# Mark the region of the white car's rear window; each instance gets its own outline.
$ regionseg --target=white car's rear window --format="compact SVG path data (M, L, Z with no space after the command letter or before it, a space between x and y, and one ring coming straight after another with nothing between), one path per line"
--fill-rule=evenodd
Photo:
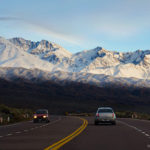
M98 113L113 113L112 109L100 109L99 108Z

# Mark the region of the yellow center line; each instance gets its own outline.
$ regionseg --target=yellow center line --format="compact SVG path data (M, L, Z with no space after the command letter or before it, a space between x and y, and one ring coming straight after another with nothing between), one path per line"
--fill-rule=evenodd
M83 119L84 123L81 125L83 126L81 126L71 134L59 141L50 146L49 148L51 148L59 144L60 143L64 142L66 140L75 134L79 132L78 131L82 128L83 128L84 124L85 126L85 121ZM50 149L46 149L44 150L48 150Z
M45 150L56 150L63 146L63 145L67 143L77 136L87 127L88 123L89 122L85 119L78 117L76 117L82 120L83 122L83 124L77 129L72 133L66 137L59 141L55 143L44 149Z

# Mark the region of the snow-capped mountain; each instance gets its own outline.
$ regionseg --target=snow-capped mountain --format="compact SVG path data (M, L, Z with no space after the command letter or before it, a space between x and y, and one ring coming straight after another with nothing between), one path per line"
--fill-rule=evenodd
M14 38L8 40L13 43L15 45L20 49L36 56L43 60L45 60L53 64L54 64L53 71L58 70L70 72L83 72L97 74L101 74L110 75L116 77L128 77L128 78L132 77L144 79L150 79L150 50L142 51L143 50L138 50L134 52L130 52L124 53L112 51L105 50L104 48L100 47L91 50L87 50L74 54L72 54L60 46L54 43L43 40L39 42L34 42L20 38Z
M35 42L23 39L24 38L13 38L8 40L19 48L31 54L38 56L40 59L48 61L54 64L56 64L60 63L64 61L66 61L70 58L72 54L68 51L63 48L57 44L44 40L43 40L39 42Z
M130 53L125 53L109 51L104 49L105 48L98 47L97 48L90 50L81 52L73 55L72 58L72 63L70 66L72 70L72 71L79 72L84 72L96 74L101 74L110 75L116 77L132 77L146 79L150 79L150 50L144 51L140 51L140 50Z
M56 44L45 40L39 42L35 42L21 38L13 38L7 40L1 37L0 38L0 67L11 68L9 67L18 68L23 68L33 70L35 71L36 69L46 71L45 74L49 80L50 79L53 78L52 74L56 74L56 71L59 75L56 77L59 79L69 79L72 81L84 81L91 83L102 83L102 79L106 84L106 80L110 82L115 82L119 80L119 83L124 83L125 78L125 83L129 84L127 80L133 84L138 86L138 83L145 85L150 79L150 50L138 50L134 52L128 52L124 53L115 51L110 51L105 49L101 47L98 47L94 49L89 50L85 50L81 52L73 54ZM43 75L42 77L46 79Z
M0 67L21 67L29 69L32 69L36 68L44 70L51 71L53 68L53 64L50 63L46 61L44 61L40 59L36 56L30 54L26 52L21 49L18 48L18 47L7 40L1 37L0 38Z

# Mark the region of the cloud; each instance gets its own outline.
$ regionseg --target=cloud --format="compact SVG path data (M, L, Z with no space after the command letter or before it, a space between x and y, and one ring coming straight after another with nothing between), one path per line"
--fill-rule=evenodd
M0 21L5 21L18 20L22 20L20 18L14 17L0 17Z
M52 38L56 38L55 39L64 41L70 43L77 45L80 45L83 40L81 37L72 36L71 34L67 34L58 32L52 28L50 27L46 27L40 23L34 22L35 21L30 21L26 19L22 18L23 19L16 17L0 17L0 21L19 21L19 23L15 24L15 27L18 27L22 29L22 30L26 30L31 32L40 34L42 36L48 36Z
M32 23L26 22L25 29L27 26L28 30L29 30L33 32L35 32L43 35L52 37L58 39L60 39L67 42L74 44L79 45L80 42L84 40L79 37L73 36L66 34L55 31L49 28L44 27L41 25Z

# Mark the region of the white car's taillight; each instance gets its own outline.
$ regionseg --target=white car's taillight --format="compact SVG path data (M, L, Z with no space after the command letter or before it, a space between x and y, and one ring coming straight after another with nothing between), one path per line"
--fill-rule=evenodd
M112 116L113 120L115 118L115 114L113 112Z
M96 117L99 117L100 116L99 113L96 113Z

